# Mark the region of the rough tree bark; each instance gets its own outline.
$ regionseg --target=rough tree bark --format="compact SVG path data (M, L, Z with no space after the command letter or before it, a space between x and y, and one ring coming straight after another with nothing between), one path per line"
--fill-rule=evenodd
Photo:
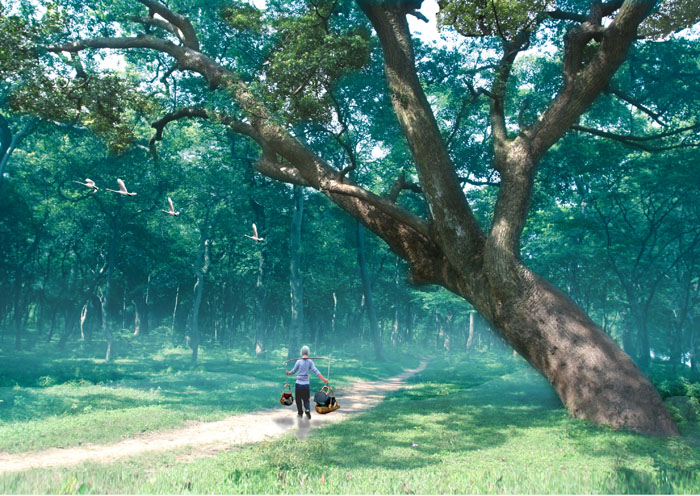
M175 57L179 69L200 73L212 88L224 87L248 118L244 121L208 112L198 117L214 118L257 142L263 153L255 168L272 178L315 188L379 236L410 265L414 282L439 284L468 300L504 338L550 381L571 414L598 423L650 434L677 435L677 430L657 392L632 361L570 298L522 264L518 246L532 195L536 166L546 151L570 129L610 81L636 37L636 28L655 6L655 0L594 2L586 19L571 29L566 36L563 70L564 85L545 112L533 124L511 137L505 118L506 86L513 61L526 44L528 32L504 45L504 54L490 91L494 161L492 165L502 178L490 229L484 232L471 211L418 76L406 17L421 1L357 1L377 32L384 53L385 71L393 106L412 153L431 218L425 220L350 181L271 118L271 114L237 75L201 52L191 21L154 0L139 0L161 16L180 40L180 45L151 35L81 40L50 48L54 51L78 52L89 48L152 49ZM603 26L603 17L615 16Z

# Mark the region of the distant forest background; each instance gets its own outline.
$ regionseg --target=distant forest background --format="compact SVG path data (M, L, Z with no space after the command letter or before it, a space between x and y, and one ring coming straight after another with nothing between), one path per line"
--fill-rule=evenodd
M123 52L118 73L104 73L104 58L60 56L66 65L47 77L47 60L35 57L37 41L65 40L65 27L86 19L62 19L59 27L35 22L30 5L15 11L2 7L0 111L0 348L30 349L42 341L70 351L84 341L104 341L106 359L115 358L125 337L157 333L168 344L192 347L194 361L200 346L240 347L260 354L285 346L292 357L302 342L323 353L366 346L380 359L385 347L410 345L424 349L464 350L503 345L465 300L437 286L411 284L407 265L380 240L314 190L275 181L257 173L258 146L215 121L196 114L175 116L168 113L197 102L214 111L222 94L205 91L198 76L172 70L168 59L138 50ZM647 371L653 358L698 372L700 305L700 182L697 110L700 106L700 44L686 37L633 45L626 61L583 119L542 158L521 245L522 262L566 292ZM278 35L265 37L256 9L220 6L197 13L204 47L231 59L245 76L273 61L266 75L272 89L261 97L293 125L294 134L330 161L352 166L351 179L378 194L391 195L403 208L427 217L408 146L392 110L377 43L354 46L357 61L337 46L326 47L319 75L304 82L295 58L303 48L289 41L309 27L301 14L289 18L283 2L270 2L267 21ZM500 180L489 166L493 157L488 119L489 99L473 86L499 55L471 57L454 46L432 47L416 42L417 70L442 129L449 152L472 165L460 178L476 218L488 227ZM519 110L518 124L532 121L561 83L556 44L550 52L519 56L513 65L506 102ZM137 196L123 197L104 190L117 187L117 177ZM236 40L215 33L223 25L239 30ZM353 22L339 6L338 32ZM99 192L75 183L93 179ZM169 196L179 216L167 215ZM263 242L252 241L254 223ZM488 46L473 38L467 46ZM457 66L463 77L448 77ZM552 42L538 39L532 49Z

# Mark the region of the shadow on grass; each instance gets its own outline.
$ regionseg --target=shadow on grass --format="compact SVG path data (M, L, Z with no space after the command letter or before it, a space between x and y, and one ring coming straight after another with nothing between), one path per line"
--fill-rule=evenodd
M545 381L533 381L531 376L524 381L508 376L456 393L436 396L422 395L418 392L426 385L396 393L388 397L376 408L354 419L326 428L326 433L313 434L312 442L323 436L325 449L323 455L329 463L347 469L380 467L389 469L398 466L409 469L442 464L440 453L477 451L485 447L492 448L504 444L516 430L549 427L561 420L565 413L559 400ZM362 455L370 452L371 456Z

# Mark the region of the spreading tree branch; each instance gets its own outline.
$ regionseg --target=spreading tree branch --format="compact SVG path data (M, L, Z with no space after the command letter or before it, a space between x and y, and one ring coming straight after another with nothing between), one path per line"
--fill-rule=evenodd
M402 190L407 189L412 191L416 193L422 194L423 190L418 184L406 180L405 174L401 174L395 181L386 197L390 201L394 203L397 201L399 195Z
M151 18L156 19L155 16L157 14L174 26L180 31L178 36L186 47L199 51L199 42L194 29L189 19L180 14L176 13L161 3L155 0L137 0L149 8L149 13Z
M620 142L626 145L643 151L652 152L669 151L667 150L686 148L696 148L700 147L700 142L684 143L662 146L653 146L647 145L644 143L680 134L692 130L700 129L700 125L690 126L654 135L645 136L623 135L578 125L573 125L571 129Z
M608 87L605 91L606 93L611 94L635 107L653 119L657 123L665 126L665 123L661 121L660 114L653 111L644 105L636 99L630 95L618 89Z
M369 0L359 0L358 3L369 19L376 31L383 49L385 71L395 113L408 142L419 176L421 186L433 218L433 223L441 246L451 264L467 269L483 246L483 233L466 200L433 113L416 72L415 57L406 16L410 9L401 2L377 2Z

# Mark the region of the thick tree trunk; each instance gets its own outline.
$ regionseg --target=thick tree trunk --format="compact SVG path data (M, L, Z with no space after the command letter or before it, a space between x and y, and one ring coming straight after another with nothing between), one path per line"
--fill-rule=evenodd
M379 361L384 361L385 359L381 337L371 290L371 284L366 259L365 245L364 228L362 224L358 222L356 232L357 242L358 246L357 251L357 258L361 276L366 309L370 327L371 337L374 345L375 353L375 358Z
M406 5L358 0L377 32L385 55L385 71L394 109L410 146L426 201L431 213L430 238L439 246L430 260L420 259L410 251L403 256L410 262L416 279L438 283L467 299L504 337L514 348L548 378L573 416L651 434L677 434L677 430L658 394L634 363L570 298L522 266L519 259L519 243L532 195L536 166L545 152L569 129L602 90L625 58L628 48L635 38L636 27L653 8L653 1L624 2L592 62L582 68L578 57L589 39L574 28L570 33L564 67L565 85L536 123L513 139L509 135L505 113L506 86L512 63L524 41L507 45L491 89L491 119L494 147L494 168L501 174L501 182L489 232L483 232L466 201L428 101L415 71L415 59L406 18L409 9ZM406 249L384 227L375 230L396 249ZM599 12L593 5L590 20L595 23Z
M288 334L288 359L296 357L301 345L302 332L304 325L303 290L303 282L300 271L301 259L301 237L303 217L304 200L303 187L294 185L293 192L294 206L290 230L290 284L291 316Z
M549 380L572 416L587 419L601 425L608 424L615 428L632 429L642 433L664 435L678 433L658 393L629 357L565 294L532 272L523 268L509 293L471 295L474 304L495 326L515 349Z

